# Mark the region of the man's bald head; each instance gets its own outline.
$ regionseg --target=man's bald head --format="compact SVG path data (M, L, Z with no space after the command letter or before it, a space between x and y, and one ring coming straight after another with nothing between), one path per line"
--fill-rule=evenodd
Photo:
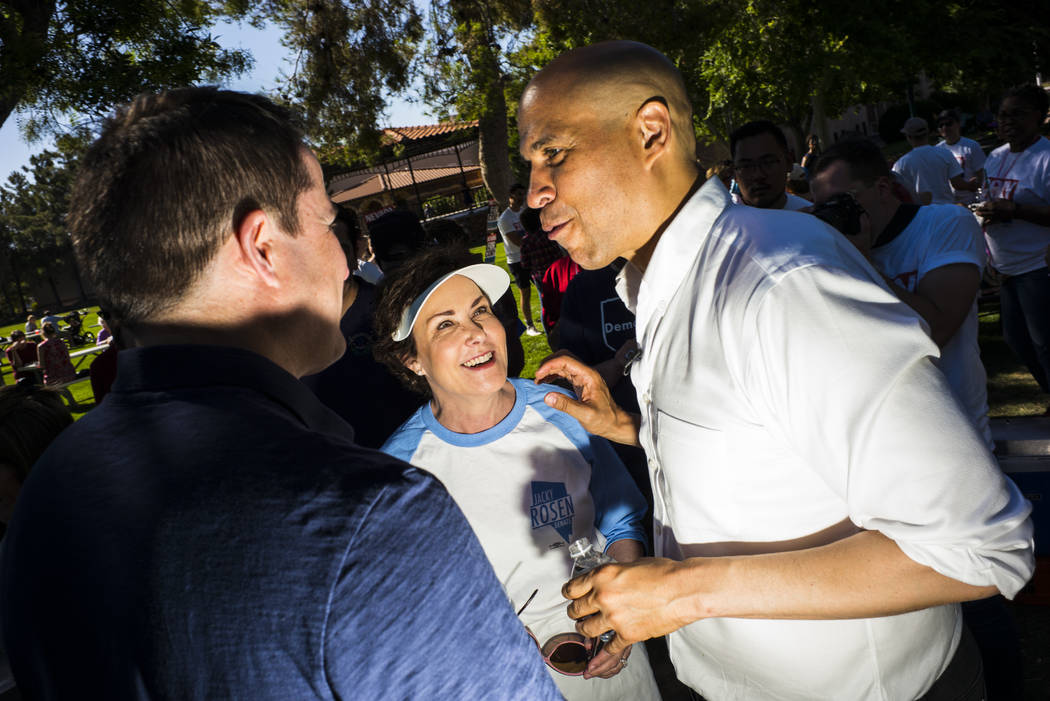
M535 75L526 88L521 101L522 110L535 99L549 100L566 97L579 109L590 109L599 119L618 122L631 117L645 103L655 99L665 104L671 114L676 141L684 157L695 161L695 137L692 125L692 110L680 72L663 54L648 45L631 41L608 41L575 49L560 55Z
M618 257L640 261L652 250L658 233L697 181L696 144L691 122L691 110L680 74L662 54L640 43L617 41L577 49L557 58L535 76L521 98L518 116L521 154L531 166L527 205L540 210L541 222L549 237L565 248L576 262L588 269L603 267Z

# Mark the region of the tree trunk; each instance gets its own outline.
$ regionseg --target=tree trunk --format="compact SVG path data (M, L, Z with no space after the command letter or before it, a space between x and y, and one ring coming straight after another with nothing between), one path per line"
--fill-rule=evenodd
M507 108L504 90L504 81L501 76L485 87L485 108L479 119L479 155L482 179L501 210L509 205L509 189L512 182L512 177L508 145ZM494 52L484 51L486 60L491 60L493 65L489 69L499 75L499 68Z
M48 264L45 268L46 277L52 292L54 301L53 306L62 306L62 300L56 284L53 277L50 264Z
M18 274L18 270L15 264L15 254L12 250L10 262L11 269L15 284L16 291L18 295L22 308L22 315L25 316L29 314L29 309L25 299L23 288L23 284Z
M82 306L86 305L87 299L87 295L83 285L78 262L72 245L71 240L67 239L66 246L73 273L80 297L79 303Z
M0 126L26 97L47 52L48 27L55 11L56 0L11 0L5 3L5 11L0 16Z
M488 115L479 120L479 156L482 178L487 188L497 202L501 210L509 205L509 190L512 178L507 141L507 130L504 104L504 117Z
M6 307L3 314L0 314L0 316L6 316L8 308L11 314L17 314L17 307L11 298L8 287L8 282L4 277L0 277L0 291L2 291L4 300Z
M792 163L799 163L806 150L805 134L799 123L794 119L789 119L785 124L792 137L789 141L789 157ZM792 144L798 144L797 148L792 148Z
M822 149L825 149L832 144L830 137L825 110L825 101L823 90L819 88L811 99L812 107L812 123L811 131L819 137Z
M483 99L479 115L479 158L483 182L501 210L509 205L509 190L512 180L508 144L507 107L504 89L505 80L500 62L501 49L494 34L494 27L486 4L467 1L449 3L451 14L457 25L456 40L469 64L470 81Z

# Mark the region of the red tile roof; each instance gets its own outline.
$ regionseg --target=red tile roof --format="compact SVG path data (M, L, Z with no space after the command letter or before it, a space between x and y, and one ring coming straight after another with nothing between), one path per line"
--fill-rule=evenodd
M354 187L343 191L332 196L332 201L338 203L346 202L377 194L384 191L410 187L412 183L413 174L416 184L420 184L446 177L455 176L462 176L459 167L454 168L440 168L416 169L412 174L405 170L382 174L378 173ZM477 166L466 168L466 172L478 170Z
M384 135L394 142L412 141L462 130L475 128L479 125L477 119L472 121L443 123L432 125L396 127L383 128Z

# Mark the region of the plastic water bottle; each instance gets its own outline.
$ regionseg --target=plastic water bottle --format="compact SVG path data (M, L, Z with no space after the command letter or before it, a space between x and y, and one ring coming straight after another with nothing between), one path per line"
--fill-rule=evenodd
M590 571L604 564L615 562L615 559L597 549L587 538L583 536L569 545L569 553L573 560L571 578ZM592 657L598 653L605 644L612 640L615 635L615 630L610 630L601 634L592 648Z
M572 577L585 573L607 563L614 562L613 558L598 550L586 537L582 537L570 544L568 551L573 560Z

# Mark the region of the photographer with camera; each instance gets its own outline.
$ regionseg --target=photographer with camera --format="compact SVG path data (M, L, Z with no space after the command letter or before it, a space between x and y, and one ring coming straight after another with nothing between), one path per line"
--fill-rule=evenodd
M929 334L941 349L941 368L961 404L991 449L993 445L987 415L986 375L979 356L976 300L985 259L980 226L968 210L954 205L918 205L902 203L892 191L892 177L879 147L869 140L849 140L832 146L818 161L812 183L815 205L813 213L842 231L882 275L897 296L921 315L929 327Z

